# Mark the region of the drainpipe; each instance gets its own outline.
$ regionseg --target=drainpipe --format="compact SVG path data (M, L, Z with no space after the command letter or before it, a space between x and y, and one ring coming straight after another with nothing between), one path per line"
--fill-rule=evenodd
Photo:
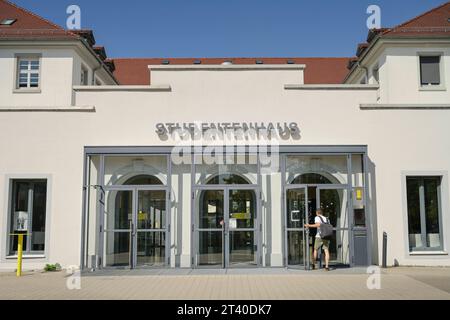
M369 72L368 68L364 66L358 61L357 64L357 66L365 70L365 74L367 81L367 85L369 82Z
M95 78L96 72L102 68L102 64L100 63L98 67L94 69L93 70L92 81L92 85L95 86Z

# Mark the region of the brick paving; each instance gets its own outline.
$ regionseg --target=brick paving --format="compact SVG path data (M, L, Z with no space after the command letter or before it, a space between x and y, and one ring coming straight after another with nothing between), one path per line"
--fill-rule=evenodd
M233 270L151 270L115 271L83 274L81 278L81 290L69 290L66 285L69 278L65 272L51 273L31 272L18 279L11 273L0 273L0 299L5 300L17 299L36 300L56 299L107 300L230 300L298 300L325 299L341 300L364 299L397 299L404 300L429 299L450 300L450 268L397 268L385 270L381 274L381 290L368 290L367 285L368 276L363 270L353 269L345 271L337 270L327 273L321 270L310 272L281 269Z

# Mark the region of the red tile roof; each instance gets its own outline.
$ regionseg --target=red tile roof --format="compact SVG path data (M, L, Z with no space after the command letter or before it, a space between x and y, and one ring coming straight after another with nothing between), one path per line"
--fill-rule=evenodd
M32 12L18 6L8 1L0 0L0 20L8 18L18 19L14 24L4 28L15 29L40 29L57 30L61 30L63 29L59 26L37 15Z
M449 1L408 21L397 26L384 31L383 36L407 36L411 37L422 36L450 36L450 1Z
M392 28L370 29L367 38L368 45L359 45L356 54L358 58L357 60L350 60L348 66L351 71L346 78L352 73L356 62L362 58L363 54L370 50L370 45L377 37L382 38L428 38L439 37L450 38L450 1L445 3L422 14L399 25Z
M147 85L150 81L150 74L147 65L159 65L165 60L170 61L170 64L194 64L194 60L201 60L201 64L220 64L225 61L232 60L234 64L255 64L255 60L261 60L266 64L286 64L288 60L292 60L297 64L306 64L305 77L305 84L333 84L342 83L348 74L348 69L351 69L358 60L355 56L350 58L296 58L292 59L284 58L234 58L218 59L211 58L203 59L114 59L116 70L114 74L121 84L128 85ZM369 30L368 42L371 42L378 34L382 37L411 37L450 36L450 2L446 2L440 6L429 11L394 28L384 28L377 30ZM359 44L357 51L357 56L360 57L369 47L369 43Z
M164 61L169 61L171 65L194 65L194 61L199 60L202 65L219 65L226 61L231 61L236 65L255 65L257 60L269 65L278 64L286 64L290 61L296 64L306 64L305 75L305 84L337 84L342 82L348 72L347 65L349 58L166 58L139 58L135 59L129 58L113 59L116 68L114 75L121 85L150 85L150 73L147 65L162 65Z
M15 19L14 23L10 25L0 25L0 40L71 40L82 41L92 50L92 54L97 55L102 62L106 57L106 52L103 47L93 48L95 40L92 30L66 30L50 21L39 16L32 12L18 6L11 2L4 0L0 0L0 21L7 19ZM104 64L104 69L112 75L112 69L108 69L108 65Z
M17 19L12 25L6 26L0 25L0 38L5 39L41 39L45 38L56 39L78 39L78 36L74 35L72 32L65 30L59 26L39 16L10 2L4 0L0 0L0 21L6 19Z
M256 64L256 60L260 60L265 64L286 64L290 59L294 64L306 64L305 79L305 84L333 84L342 83L348 74L347 65L353 66L355 58L351 58L217 58L187 59L179 58L169 59L108 59L105 63L111 66L112 71L116 67L114 74L121 84L128 85L146 85L150 83L150 77L148 65L160 65L165 60L175 65L186 64L193 64L197 60L206 65L217 65L229 60L233 61L233 64ZM16 39L20 40L35 39L43 39L58 40L87 38L92 46L95 42L92 32L88 30L76 31L69 31L41 17L6 0L0 0L0 20L7 19L18 19L11 26L0 26L0 39ZM429 11L396 27L370 31L368 38L369 43L378 35L382 37L426 37L433 36L446 37L450 35L450 2L446 2L440 6ZM368 48L362 44L358 49L358 55L362 55ZM349 63L349 59L354 61Z

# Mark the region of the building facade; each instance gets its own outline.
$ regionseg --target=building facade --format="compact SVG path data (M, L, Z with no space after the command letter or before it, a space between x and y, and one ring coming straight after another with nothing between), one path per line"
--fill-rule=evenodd
M331 246L331 261L336 266L365 266L382 263L383 234L387 235L387 265L450 266L450 195L448 175L450 168L450 96L448 88L450 69L450 2L396 27L370 31L366 43L358 45L356 56L351 58L108 59L104 47L95 46L94 34L89 30L67 31L5 0L0 3L0 184L0 269L14 269L17 252L17 234L26 234L24 268L41 268L47 263L60 263L64 266L77 265L89 269L114 268L205 268L282 267L309 268L315 233L303 227L320 207L330 219L335 231Z

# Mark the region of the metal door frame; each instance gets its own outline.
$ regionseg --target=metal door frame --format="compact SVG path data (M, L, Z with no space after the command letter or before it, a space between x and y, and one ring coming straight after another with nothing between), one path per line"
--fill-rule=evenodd
M193 187L193 213L192 230L191 228L193 243L191 251L193 259L192 267L196 269L217 268L216 266L202 266L198 264L199 246L199 232L219 232L221 229L200 229L198 226L198 218L200 207L199 198L201 191L223 191L224 211L224 225L222 229L222 269L234 268L230 264L229 249L230 251L230 232L235 231L250 231L254 232L255 243L257 247L256 254L256 266L261 267L262 252L261 237L262 226L261 221L261 191L258 185L248 184L250 185L201 185ZM229 207L230 191L237 191L244 191L246 190L253 191L255 196L255 203L256 217L253 229L237 229L229 230L229 217L230 209Z
M100 251L101 263L98 267L105 269L122 269L126 268L133 269L133 242L134 237L133 235L134 231L136 206L135 192L133 187L123 186L121 187L108 187L102 188L98 191L102 193L101 201L99 197L100 207L100 226L99 239L101 239ZM117 229L111 229L106 228L105 220L105 216L107 204L107 199L111 192L131 192L132 196L132 218L131 222L130 229L115 231ZM106 266L106 247L108 243L107 237L109 232L116 233L123 233L128 232L130 237L129 250L129 263L127 267L119 266ZM114 202L114 211L115 209L115 200Z
M303 267L305 270L309 270L310 266L309 240L309 229L305 228L304 225L308 218L308 185L292 185L286 186L285 184L282 199L283 199L284 217L283 226L284 224L284 242L285 244L284 249L285 265L286 267L301 268ZM305 213L303 219L304 222L302 228L288 228L287 224L287 220L289 216L287 210L288 210L287 203L288 198L286 193L290 190L304 190L305 198ZM291 231L302 232L304 240L303 245L303 250L305 254L303 256L304 261L303 265L289 265L289 254L288 233Z
M170 266L170 243L171 239L170 230L171 221L170 200L170 191L168 187L148 186L139 186L134 188L134 196L136 204L134 215L135 222L134 225L134 233L135 233L133 242L134 246L133 255L133 269L140 268L159 268L160 266L151 267L147 267L137 266L137 241L139 229L138 231L137 227L138 207L139 191L165 191L165 196L166 220L164 229L151 229L140 232L145 232L164 233L165 239L165 259L164 267Z
M343 190L347 191L347 204L346 208L347 212L347 228L337 228L337 226L333 226L333 230L337 232L341 230L348 232L349 249L348 266L353 266L353 257L354 253L353 246L353 237L352 230L351 221L353 221L353 213L352 192L352 188L347 184L342 185L318 185L316 188L316 201L320 206L320 190Z
M170 191L168 186L128 186L124 185L122 186L116 186L104 187L105 199L108 192L112 192L117 191L117 192L124 191L132 192L132 220L130 228L130 255L129 268L132 269L140 268L137 264L137 237L138 231L137 227L138 205L138 197L140 191L165 191L166 207L166 224L165 229L148 231L149 232L165 232L165 262L164 267L170 266L170 223L171 219L170 204ZM123 267L114 267L106 266L106 261L104 253L107 242L105 238L108 232L116 232L113 230L102 229L100 238L103 239L101 248L102 252L101 255L103 262L101 268L121 268ZM104 215L106 203L102 203L101 225L105 226ZM153 267L145 267L149 269ZM159 266L153 268L159 268Z

